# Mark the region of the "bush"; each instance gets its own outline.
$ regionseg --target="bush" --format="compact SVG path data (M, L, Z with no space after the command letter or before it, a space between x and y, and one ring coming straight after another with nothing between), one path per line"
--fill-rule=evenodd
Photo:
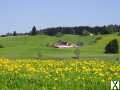
M98 37L96 37L95 42L97 42L97 41L102 39L102 37L100 36Z
M47 47L53 47L55 45L51 43L47 43L46 46Z
M0 44L0 48L4 48L4 46Z
M110 53L115 54L119 53L119 47L117 39L114 39L108 43L105 48L105 53Z
M119 36L120 36L120 32L116 35Z
M6 35L1 35L1 37L6 37Z
M56 35L56 37L63 37L61 36L65 35L60 32L59 31Z
M76 45L80 47L80 46L84 46L84 43L79 41L75 43L77 44Z
M40 52L38 52L34 57L34 58L39 59L41 59L43 56L44 55Z
M74 52L75 56L74 58L76 59L80 59L80 47L77 47Z

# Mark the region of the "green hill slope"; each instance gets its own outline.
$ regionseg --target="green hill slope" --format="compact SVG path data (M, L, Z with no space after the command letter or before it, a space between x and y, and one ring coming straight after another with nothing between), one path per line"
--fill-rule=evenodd
M20 36L12 37L14 36L6 37L0 37L0 45L3 45L4 47L5 48L0 48L0 56L11 58L31 58L35 57L50 58L69 58L74 57L74 52L75 48L65 49L61 49L55 48L48 46L54 43L58 40L64 40L69 41L74 43L79 42L85 43L84 44L84 46L80 48L81 57L83 58L86 57L98 57L109 56L113 56L111 55L107 55L102 52L104 52L104 48L107 43L111 40L115 38L117 38L120 44L120 37L114 34L112 35L107 35L101 36L99 37L103 37L95 43L95 39L99 36L84 36L70 35L65 35L61 37L49 36L44 35L32 36Z

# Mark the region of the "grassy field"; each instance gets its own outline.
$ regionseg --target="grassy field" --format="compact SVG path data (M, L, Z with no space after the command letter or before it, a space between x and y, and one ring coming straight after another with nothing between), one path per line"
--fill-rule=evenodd
M81 58L96 58L105 59L114 58L114 55L104 54L104 49L106 44L111 40L117 38L120 44L120 36L115 35L117 34L111 34L113 35L109 35L93 36L89 36L65 35L61 37L51 36L42 35L34 36L19 36L13 37L15 36L4 37L0 37L0 45L4 46L4 48L0 48L0 56L10 58L38 58L36 57L43 58L67 58L69 59L75 56L74 52L75 48L65 49L61 49L50 47L49 45L53 44L57 41L60 40L64 40L69 41L74 43L79 42L85 43L84 44L84 46L80 47L80 52ZM95 43L95 39L98 37L102 37L101 39L96 42Z
M0 59L0 90L110 90L110 81L113 80L120 80L120 61L115 61L109 60L111 61L101 60L58 60L32 60L28 59L28 60L23 59L21 60L19 59L15 60L11 60L3 58L4 59Z
M42 35L34 36L18 36L12 37L14 36L6 37L0 37L0 44L5 48L0 48L0 90L110 90L110 81L113 80L120 80L120 60L114 60L119 56L120 58L120 55L110 54L104 54L104 49L106 45L110 40L117 38L120 46L120 36L115 35L117 34L112 34L112 35L90 36L65 35L61 37L51 36ZM75 48L64 49L54 48L49 45L55 44L54 43L59 40L65 40L73 43L80 42L84 43L84 44L80 49L80 60L74 60L72 57L76 56L74 55ZM101 37L102 38L96 41L95 41L97 37Z

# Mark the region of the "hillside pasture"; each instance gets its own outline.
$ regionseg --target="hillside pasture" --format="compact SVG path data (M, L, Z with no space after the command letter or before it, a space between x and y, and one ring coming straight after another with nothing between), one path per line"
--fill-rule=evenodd
M14 58L64 58L68 59L73 57L75 56L74 52L75 48L70 48L64 49L66 48L61 49L52 47L51 45L55 43L55 42L59 40L63 40L71 42L76 44L77 43L82 42L83 44L84 45L80 47L80 57L83 58L101 58L103 59L112 58L116 55L110 54L104 54L104 49L107 43L111 40L117 38L119 42L119 46L120 44L120 36L118 36L115 34L110 34L112 35L108 35L92 36L88 36L70 35L64 35L60 37L52 36L43 35L31 36L14 36L4 37L0 37L0 45L1 45L5 48L0 48L0 55L1 57ZM103 37L99 40L95 41L95 39L98 37Z

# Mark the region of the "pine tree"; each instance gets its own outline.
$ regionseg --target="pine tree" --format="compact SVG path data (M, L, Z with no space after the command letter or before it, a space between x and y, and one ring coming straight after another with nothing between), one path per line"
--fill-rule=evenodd
M34 25L30 34L33 35L37 35L37 31L35 26Z
M13 33L13 36L17 36L17 34L15 30Z

